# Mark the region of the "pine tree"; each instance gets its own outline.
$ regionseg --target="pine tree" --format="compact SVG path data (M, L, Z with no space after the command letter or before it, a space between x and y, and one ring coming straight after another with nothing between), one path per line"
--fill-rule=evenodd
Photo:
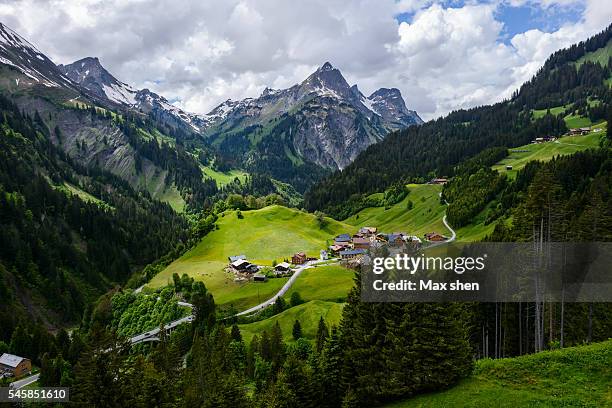
M302 337L302 331L301 326L299 320L296 319L293 326L292 333L294 340L297 340Z
M231 331L231 336L230 336L233 341L242 342L242 338L240 330L237 324L234 323L232 326Z
M316 346L315 348L317 353L321 353L322 350L329 335L329 332L326 324L322 316L321 316L319 321L318 326L316 337Z

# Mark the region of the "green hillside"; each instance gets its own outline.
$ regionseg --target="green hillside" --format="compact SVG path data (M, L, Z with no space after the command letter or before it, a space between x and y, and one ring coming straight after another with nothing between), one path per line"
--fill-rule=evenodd
M327 218L322 226L313 214L275 205L256 210L242 212L243 219L239 219L235 211L226 212L221 215L217 223L219 228L209 234L194 248L185 254L152 279L148 286L156 288L163 286L171 281L173 272L181 275L185 273L197 280L202 280L212 292L218 305L232 304L237 308L247 307L257 304L259 299L264 300L273 295L282 285L285 279L271 279L265 283L235 283L232 274L223 272L228 263L227 256L245 254L250 261L264 265L271 265L274 260L278 262L288 258L297 251L305 251L308 255L318 257L320 249L325 248L327 240L340 233L356 231L355 227Z
M215 180L219 187L223 186L238 178L242 181L244 181L247 175L247 173L234 169L227 172L223 172L217 171L210 167L206 166L201 166L201 170L205 177L209 177Z
M265 330L269 332L278 320L280 325L285 341L292 341L292 331L293 325L296 319L300 321L302 332L304 337L311 340L315 338L318 326L319 319L323 317L329 327L339 324L344 304L342 303L327 302L318 300L314 300L291 308L277 315L262 321L247 324L239 325L244 340L248 344L255 334L260 334Z
M398 403L388 405L387 408L438 407L596 407L612 406L612 340L601 343L545 352L513 358L477 361L473 375L451 389L438 393L423 395Z
M434 231L446 234L447 230L442 221L446 207L440 203L439 194L441 190L441 185L419 184L411 184L407 186L410 192L404 200L388 209L384 207L372 207L364 209L343 221L356 227L367 226L377 227L379 231L390 232L405 232L414 235L421 236L425 233ZM412 209L408 209L409 200L413 203Z
M543 161L547 161L558 155L568 155L579 151L598 146L600 138L606 134L606 122L592 126L593 133L583 136L569 136L561 138L554 142L550 142L538 144L529 144L509 149L510 155L491 167L494 169L506 173L512 178L516 177L517 170L521 169L530 161L538 160ZM508 171L504 169L506 165L510 165L514 168ZM599 131L594 131L597 129L602 129Z
M612 57L612 41L609 41L605 47L597 49L596 51L590 52L586 54L582 57L576 61L576 66L578 67L587 61L596 62L603 66L607 65L610 57Z
M288 300L293 292L298 292L305 301L315 300L336 301L345 299L349 291L354 285L354 280L355 274L353 270L347 269L339 265L330 265L326 266L320 266L313 268L304 270L285 296Z

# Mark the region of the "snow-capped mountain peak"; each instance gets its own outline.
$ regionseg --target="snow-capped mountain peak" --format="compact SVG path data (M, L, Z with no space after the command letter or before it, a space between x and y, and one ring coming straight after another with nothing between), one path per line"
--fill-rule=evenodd
M127 84L118 80L103 67L97 57L86 57L71 64L65 65L59 65L58 67L68 78L84 87L100 97L109 99L111 101L122 105L126 105L130 106L136 103L135 95L138 91Z
M14 67L31 80L28 85L35 85L39 84L50 87L71 86L70 81L61 74L56 65L32 44L4 24L0 23L0 63Z

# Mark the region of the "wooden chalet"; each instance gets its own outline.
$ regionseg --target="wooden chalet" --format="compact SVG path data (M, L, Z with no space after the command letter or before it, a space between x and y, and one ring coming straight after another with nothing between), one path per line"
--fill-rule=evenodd
M31 361L27 358L22 357L7 353L5 353L0 356L0 372L8 373L17 378L26 375L30 373L32 369Z
M286 262L281 262L274 267L275 272L284 273L286 273L290 271L290 264Z
M445 241L447 238L444 236L436 232L430 232L432 233L427 233L424 235L425 239L429 241L436 242Z
M307 257L305 253L303 252L297 252L299 253L295 253L292 257L292 261L291 262L296 265L300 265L305 263L307 261Z

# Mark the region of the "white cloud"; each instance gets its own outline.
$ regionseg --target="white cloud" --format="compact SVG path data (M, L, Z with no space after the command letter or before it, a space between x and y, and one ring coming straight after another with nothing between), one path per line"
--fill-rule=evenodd
M532 30L514 36L509 43L500 42L505 28L496 13L497 5L507 1L535 4L543 8L574 6L579 0L513 0L464 5L460 8L447 7L454 1L418 0L317 0L294 2L282 0L142 0L126 2L122 0L53 1L17 0L0 5L0 19L29 39L58 63L66 63L87 56L98 56L106 67L121 80L139 87L149 87L193 112L206 112L227 98L238 99L259 94L265 86L286 87L302 80L327 59L341 69L350 83L358 83L364 94L383 86L400 88L409 106L418 110L426 118L435 117L456 108L494 102L507 95L535 72L551 52L593 34L606 26L612 19L612 2L604 0L588 0L581 20L550 33ZM411 23L398 23L394 17L399 13L414 13Z

